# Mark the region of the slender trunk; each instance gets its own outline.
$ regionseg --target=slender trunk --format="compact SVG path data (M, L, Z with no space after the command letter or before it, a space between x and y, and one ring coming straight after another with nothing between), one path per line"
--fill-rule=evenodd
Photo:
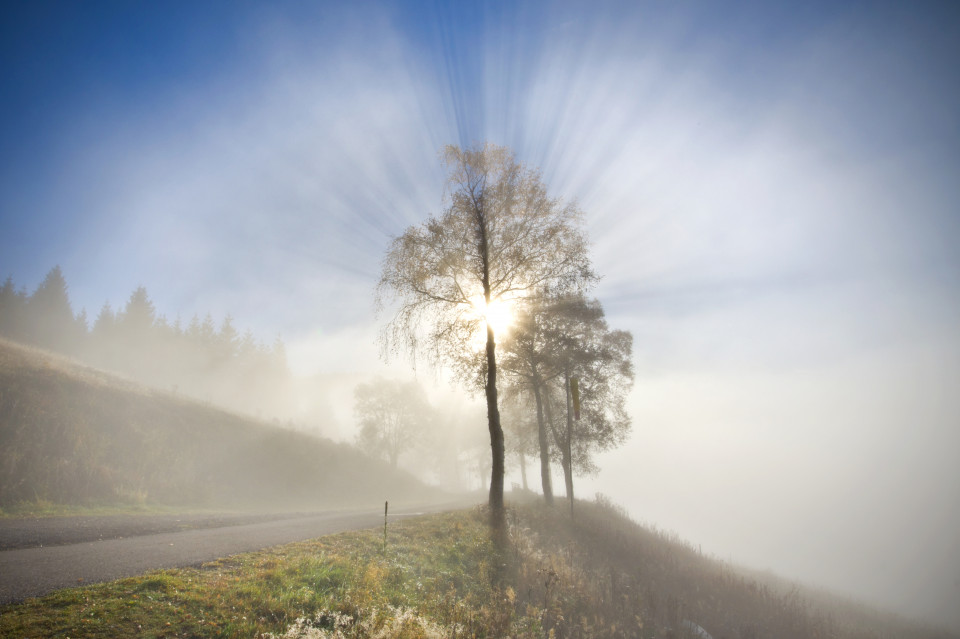
M504 507L504 493L505 458L504 437L500 419L497 397L497 372L495 352L495 341L493 327L487 324L487 342L486 346L487 366L486 394L488 417L488 424L491 441L492 463L489 499L492 527L499 533L506 533L506 521Z
M389 460L393 469L397 468L398 459L402 446L402 425L404 417L404 409L401 407L398 412L391 417L392 427L388 429L387 433L388 451Z
M528 485L526 469L526 456L523 452L519 452L519 457L520 467L522 483L522 487L524 491L529 491Z
M573 419L569 372L565 372L566 418L566 439L563 454L563 463L567 496L569 500L571 516L573 515L574 503L572 462L572 425Z
M491 521L495 539L499 542L506 542L506 519L504 505L504 495L505 455L504 438L498 405L497 386L496 342L493 328L488 319L486 323L487 334L486 343L486 353L487 371L485 389L488 417L488 426L491 442L492 462L489 498ZM482 285L485 304L488 309L491 302L489 242L486 213L481 195L480 201L475 203L475 211L482 266Z
M549 442L547 430L544 418L543 400L541 390L542 381L535 371L532 385L536 402L537 414L539 451L542 488L544 499L547 504L553 504L553 494L550 470L549 449Z
M572 491L572 465L570 461L569 430L565 429L560 429L555 422L552 411L552 405L549 394L544 396L544 404L547 416L547 420L555 442L561 454L561 467L563 471L568 497Z

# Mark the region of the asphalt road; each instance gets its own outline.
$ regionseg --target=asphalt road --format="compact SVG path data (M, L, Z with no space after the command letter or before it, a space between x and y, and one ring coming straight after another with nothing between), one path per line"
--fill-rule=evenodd
M209 528L199 528L51 546L41 546L0 551L0 605L42 595L61 588L107 581L134 576L153 570L196 565L222 557L340 532L383 526L383 509L330 512L316 514L285 516L281 518ZM466 507L465 503L390 510L390 519Z
M216 528L274 520L295 518L298 513L187 513L183 514L140 514L48 517L0 518L0 551L43 546L53 546L108 539L113 539L201 528Z

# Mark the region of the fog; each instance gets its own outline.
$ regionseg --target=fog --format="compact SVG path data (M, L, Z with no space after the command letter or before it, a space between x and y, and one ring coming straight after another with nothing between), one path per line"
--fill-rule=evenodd
M58 43L25 15L13 21L23 31L4 48L4 88L15 96L4 110L7 139L0 174L0 275L32 288L55 263L64 267L74 308L93 316L106 300L118 307L141 284L167 318L228 314L266 343L281 335L298 388L293 419L346 442L356 436L351 389L376 375L408 379L410 362L380 359L372 292L389 239L441 209L443 191L441 145L488 140L514 148L520 160L539 167L553 194L578 200L586 214L600 298L611 327L632 331L637 377L630 403L634 434L625 446L602 457L598 476L577 480L581 496L604 492L639 519L676 532L720 557L826 587L960 630L960 260L958 83L952 61L959 59L956 11L939 5L794 8L602 5L591 12L561 2L424 11L400 3L370 3L355 9L285 6L199 15L147 29L124 14L99 23L83 19ZM98 38L160 61L132 71L89 43ZM420 363L414 372L438 404L463 392ZM212 39L199 54L177 38L195 28Z

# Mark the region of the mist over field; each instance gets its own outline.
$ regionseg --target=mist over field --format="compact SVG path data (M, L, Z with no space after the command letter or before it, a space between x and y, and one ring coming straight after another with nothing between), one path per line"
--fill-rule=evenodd
M42 3L2 10L0 129L0 276L33 293L54 265L62 267L73 312L85 310L91 326L106 301L117 312L144 286L158 315L185 327L209 313L217 332L226 316L267 354L279 337L289 375L279 384L218 385L207 375L174 391L342 442L357 440L356 385L378 379L418 380L441 418L426 439L438 446L398 457L400 466L429 481L480 489L489 445L481 393L470 398L448 371L398 357L383 361L378 335L391 310L374 312L374 290L390 240L442 210L445 184L439 153L445 144L493 143L511 148L521 162L539 169L551 195L576 201L583 211L607 322L633 334L634 385L626 404L634 425L627 443L597 457L598 474L577 479L578 495L605 494L639 520L676 532L712 555L840 592L960 632L960 185L959 11L949 4L666 5L606 2L589 9L567 2L482 5L364 2L348 7L297 4L148 7ZM451 432L455 449L480 451L453 469L430 465ZM521 481L515 459L509 459L507 485ZM142 373L161 376L152 362L170 349L159 348ZM532 457L529 486L538 489Z

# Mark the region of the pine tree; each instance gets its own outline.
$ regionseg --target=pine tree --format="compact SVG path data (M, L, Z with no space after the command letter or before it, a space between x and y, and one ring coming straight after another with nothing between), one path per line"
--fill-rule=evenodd
M113 337L116 324L116 317L109 302L105 302L96 318L92 329L92 333L95 338L99 340L105 340Z
M60 351L71 351L73 346L74 318L68 295L67 284L59 266L55 266L47 275L27 302L26 311L28 325L27 336L28 340L38 345Z
M24 340L25 311L27 296L24 290L17 291L14 284L12 277L8 277L0 289L0 335L16 340Z
M145 338L153 328L156 321L156 310L146 291L145 287L139 286L131 295L122 314L117 318L122 329L127 335L139 338Z
M236 358L239 342L238 333L234 327L232 321L232 317L228 314L223 320L219 331L216 336L215 345L216 362L218 366L232 366L233 362Z

